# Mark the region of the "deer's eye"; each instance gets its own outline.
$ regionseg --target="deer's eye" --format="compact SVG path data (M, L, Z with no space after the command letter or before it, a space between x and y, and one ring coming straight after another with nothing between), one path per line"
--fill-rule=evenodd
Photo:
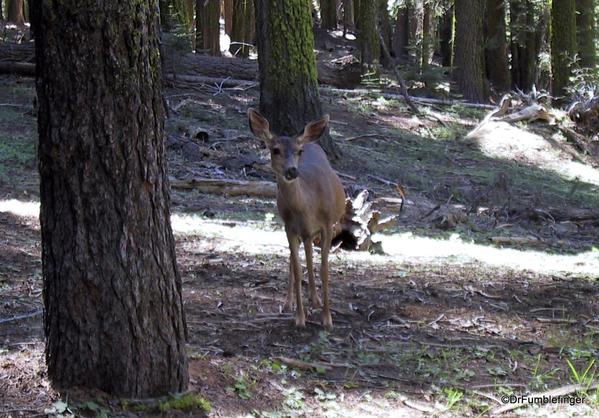
M281 152L279 148L274 148L271 150L273 155L280 155Z
M299 149L298 151L298 155L302 155L303 151L303 149Z

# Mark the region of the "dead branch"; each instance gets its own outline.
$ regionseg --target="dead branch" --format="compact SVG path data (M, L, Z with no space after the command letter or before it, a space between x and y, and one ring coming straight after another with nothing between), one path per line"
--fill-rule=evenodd
M186 180L170 179L171 187L177 189L195 189L204 193L217 194L232 196L244 195L256 197L268 198L272 198L276 197L277 191L276 183L267 181L248 181L228 179L221 179L195 178L194 179Z
M4 62L0 61L0 74L15 74L25 76L35 76L35 64L26 62Z

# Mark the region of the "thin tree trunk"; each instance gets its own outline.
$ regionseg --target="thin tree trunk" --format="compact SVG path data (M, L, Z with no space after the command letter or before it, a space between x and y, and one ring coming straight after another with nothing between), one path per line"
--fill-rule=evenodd
M23 11L24 0L7 0L7 21L14 24L18 26L23 26L25 23L25 19Z
M578 48L580 60L579 65L583 67L594 69L597 64L596 50L597 36L595 17L595 7L594 0L576 0L577 13L576 18L578 31L577 32Z
M422 73L428 69L431 51L432 40L431 29L431 23L432 5L430 2L425 0L423 6L422 34L422 38L421 59L420 66Z
M55 0L50 2L31 2L31 16L35 31L37 78L39 150L44 317L48 375L57 388L84 387L98 389L116 396L135 397L154 397L186 389L188 379L185 343L185 327L180 278L176 265L174 241L170 225L170 204L164 140L164 110L161 89L161 68L158 46L158 0L146 3L130 0L110 2L85 2L77 6L77 13L73 13L73 1Z
M322 112L318 88L314 50L314 40L309 5L305 0L288 0L284 2L277 0L255 0L256 8L256 26L260 80L260 109L271 123L272 131L280 135L296 135L302 130L306 123L322 116ZM331 159L337 159L341 154L328 134L320 138L320 143Z
M576 13L574 0L553 0L552 5L552 33L551 40L552 62L552 92L554 96L562 96L566 93L565 88L569 83L569 79L572 73L572 68L571 63L575 56L577 50L576 31Z
M328 30L335 30L337 26L336 0L320 0L321 24L321 28Z
M208 52L211 55L220 56L220 24L219 22L221 13L221 5L220 0L196 0L196 51Z
M250 48L249 44L251 44L252 40L254 21L254 7L253 0L234 0L233 26L231 36L231 41L239 43L240 44L231 44L230 51L232 55L246 58L249 56Z
M233 30L234 10L234 0L224 0L223 10L225 25L225 32L227 35L231 35Z
M485 55L488 79L499 92L504 92L509 90L511 85L509 64L508 49L506 36L505 13L505 0L487 0L486 11L486 44Z
M343 0L343 35L345 36L349 30L353 31L355 30L354 9L353 0Z
M468 2L464 1L457 1L455 12L456 24L455 71L458 84L462 93L467 100L475 102L482 102L486 101L487 97L484 80L483 25L483 13L484 7L483 0L473 0Z
M454 6L448 2L445 10L441 18L439 32L440 40L440 44L439 46L442 66L447 67L451 67L452 65L454 38L453 22L454 14Z
M378 26L379 32L382 37L382 42L384 42L387 50L391 50L392 44L392 30L390 17L388 8L388 4L387 0L379 0L378 15ZM379 57L381 61L384 66L389 67L393 65L393 62L389 62L386 58L384 54L379 53Z

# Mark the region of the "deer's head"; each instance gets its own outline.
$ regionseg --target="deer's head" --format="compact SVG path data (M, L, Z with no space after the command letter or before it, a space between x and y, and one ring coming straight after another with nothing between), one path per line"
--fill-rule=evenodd
M270 150L271 154L271 165L276 175L288 182L295 180L299 173L298 168L299 162L303 152L303 148L306 144L318 140L325 130L329 121L329 116L325 115L322 119L307 124L304 129L303 133L296 137L280 136L274 134L270 132L268 120L262 116L259 112L251 108L247 112L252 133L258 138L262 139Z

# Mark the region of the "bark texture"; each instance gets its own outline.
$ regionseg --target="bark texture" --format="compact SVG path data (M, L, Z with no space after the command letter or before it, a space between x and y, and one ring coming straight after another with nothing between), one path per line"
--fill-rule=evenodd
M196 50L209 53L211 55L218 56L221 54L220 49L220 25L219 21L220 17L221 4L220 0L196 0Z
M508 47L506 35L505 12L505 0L487 0L486 9L486 22L485 35L486 45L485 54L487 74L489 80L498 92L503 92L508 91L511 86L508 51Z
M456 27L455 61L456 71L456 79L462 93L467 100L475 102L481 102L485 101L487 97L484 79L483 27L483 13L484 7L483 0L456 1L455 11Z
M227 35L231 35L233 30L234 8L234 0L223 0L223 12L225 24L224 30Z
M358 33L358 38L360 49L361 60L362 64L372 64L379 60L380 54L380 42L377 30L377 10L379 7L379 2L375 0L369 1L364 0L360 2L360 9Z
M7 0L7 21L15 24L19 26L24 25L25 21L23 6L24 4L24 0Z
M31 2L31 13L36 46L42 251L44 286L44 322L48 376L59 389L77 386L100 389L113 395L131 397L153 397L186 389L188 378L185 345L185 327L180 278L176 264L174 242L170 224L170 202L163 133L164 116L158 36L158 1L122 0L118 2L55 0L51 2Z
M442 67L452 67L453 49L453 44L454 32L453 28L454 8L453 4L449 4L452 2L446 2L444 12L440 19L439 26L439 34L440 38L439 43L439 49Z
M409 57L410 27L409 24L409 12L410 2L406 1L397 11L397 14L395 20L395 28L393 36L393 40L392 49L396 58L401 62L406 62Z
M335 30L337 26L336 0L320 0L321 26L324 29L331 30Z
M249 55L250 49L250 45L253 39L255 22L254 13L254 7L253 0L234 0L233 10L234 9L232 26L231 41L239 43L231 45L230 50L232 55L247 58Z
M562 96L566 93L565 88L569 84L569 79L572 73L572 61L577 51L576 30L576 19L575 0L553 0L552 5L552 27L551 40L552 62L552 94L555 96Z
M530 91L533 85L538 83L539 73L537 64L544 31L543 27L546 23L542 11L535 7L534 2L530 0L510 0L510 30L511 38L510 42L511 56L511 75L513 87L518 88L524 91Z
M256 29L260 78L260 109L270 122L272 131L280 135L294 135L300 133L307 122L315 120L323 116L318 89L312 22L308 3L304 0L290 0L283 2L276 0L255 0L257 31ZM338 158L340 152L327 134L320 138L321 145L332 159Z
M595 17L595 4L594 0L576 0L577 16L576 14L577 32L578 48L580 60L579 65L586 68L594 68L597 64L596 49L597 37Z

